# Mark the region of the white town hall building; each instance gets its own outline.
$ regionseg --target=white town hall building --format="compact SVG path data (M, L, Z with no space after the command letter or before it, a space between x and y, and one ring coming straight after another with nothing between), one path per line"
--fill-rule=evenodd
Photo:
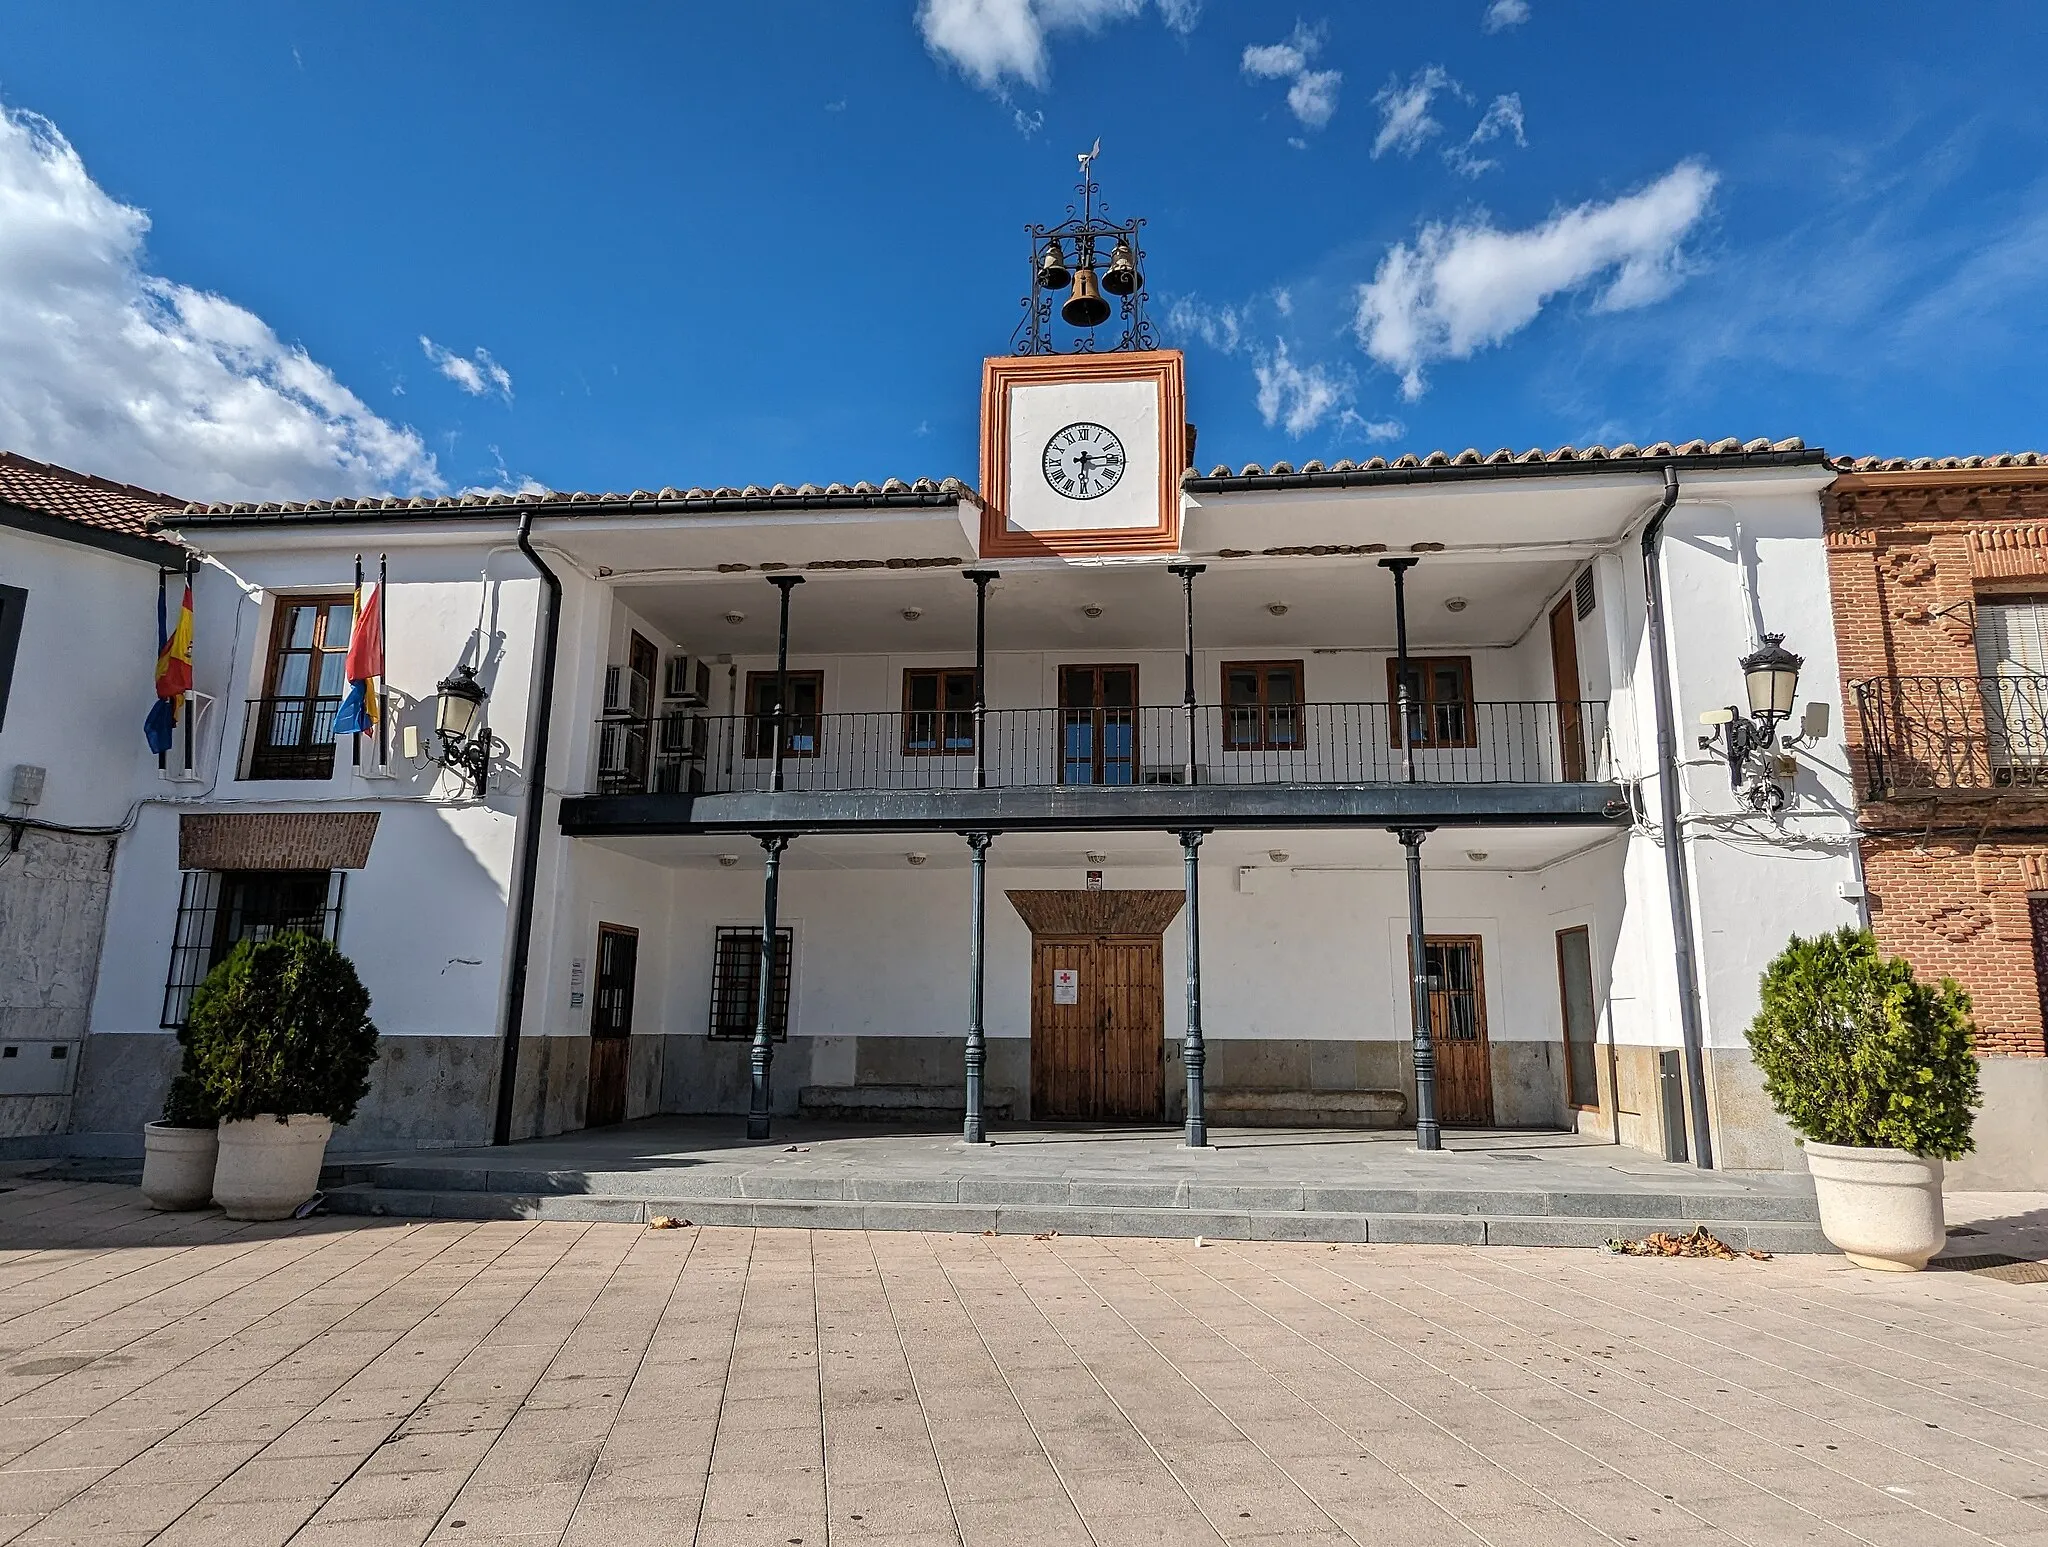
M236 939L284 927L319 928L358 964L385 1039L371 1094L337 1151L500 1142L665 1112L937 1122L1183 1123L1243 1125L1417 1125L1417 1047L1441 1125L1569 1128L1698 1163L1777 1170L1797 1161L1742 1042L1762 966L1789 936L1858 922L1861 902L1818 499L1833 470L1796 440L1194 468L1180 354L1127 327L1124 348L1056 351L1030 327L1019 352L984 364L980 479L195 507L128 490L120 521L81 519L116 487L12 457L0 486L0 597L18 633L0 762L45 770L6 810L19 868L0 872L0 915L40 977L15 989L4 1027L43 1084L0 1086L0 1149L130 1152L160 1106L190 990ZM1701 745L1701 715L1744 701L1742 664L1769 633L1805 658L1783 744L1738 766ZM183 735L162 763L143 746L159 569L194 565L194 684ZM333 737L357 561L386 580L383 736ZM96 939L38 918L38 882L62 869L105 922ZM771 895L777 950L761 995L762 930Z

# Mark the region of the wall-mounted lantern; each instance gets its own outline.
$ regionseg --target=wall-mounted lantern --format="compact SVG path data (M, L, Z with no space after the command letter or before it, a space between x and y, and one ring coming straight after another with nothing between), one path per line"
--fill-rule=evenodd
M435 730L438 746L431 755L434 760L462 775L480 799L485 792L492 757L510 752L509 746L490 732L487 723L487 692L468 665L459 665L450 675L439 682L436 689ZM408 758L417 759L423 755L416 727L405 727L404 750Z
M1797 766L1779 750L1778 728L1793 714L1803 658L1784 647L1782 634L1765 634L1760 645L1740 662L1749 712L1746 716L1733 706L1704 713L1699 718L1713 733L1699 738L1700 749L1719 753L1728 765L1732 789L1746 809L1775 813L1783 810L1788 799L1783 781L1793 776ZM1828 705L1809 704L1798 738L1784 746L1815 744L1828 734Z

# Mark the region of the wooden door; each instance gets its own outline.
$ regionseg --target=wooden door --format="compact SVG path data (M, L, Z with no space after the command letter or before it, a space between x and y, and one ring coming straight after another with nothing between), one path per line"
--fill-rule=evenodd
M630 1042L637 954L637 931L621 926L600 924L592 1009L590 1067L585 1124L588 1128L618 1123L625 1118L630 1060Z
M1134 937L1035 937L1032 985L1032 1111L1035 1119L1156 1122L1162 1117L1163 997L1161 939L1156 936Z
M1067 784L1131 785L1137 782L1140 771L1138 737L1138 668L1134 665L1067 665L1060 668L1059 694L1062 728L1060 783Z
M1548 614L1553 662L1554 693L1557 701L1562 778L1569 782L1583 781L1586 775L1586 754L1573 596L1569 590Z
M1425 936L1425 963L1428 985L1428 1018L1435 1061L1435 1089L1438 1120L1446 1125L1487 1126L1493 1122L1491 1075L1486 1022L1481 940L1475 936Z

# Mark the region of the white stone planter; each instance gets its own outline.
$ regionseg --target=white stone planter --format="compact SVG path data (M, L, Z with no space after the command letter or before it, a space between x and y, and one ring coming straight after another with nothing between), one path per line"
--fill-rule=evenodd
M1943 1161L1898 1150L1830 1145L1807 1140L1803 1145L1815 1184L1822 1231L1851 1261L1866 1268L1890 1271L1920 1271L1946 1241L1942 1193Z
M283 1120L270 1116L219 1124L220 1147L212 1195L231 1220L271 1220L287 1218L317 1191L319 1176L333 1124L323 1116L296 1113Z
M196 1128L150 1123L144 1127L145 1157L141 1187L146 1202L153 1208L166 1211L204 1210L211 1202L219 1144L218 1132L215 1127Z

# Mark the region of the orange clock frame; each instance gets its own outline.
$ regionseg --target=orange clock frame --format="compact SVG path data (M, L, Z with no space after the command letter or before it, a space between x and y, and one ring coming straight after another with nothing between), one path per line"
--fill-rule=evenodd
M1180 540L1180 480L1186 461L1184 358L1178 349L1108 353L991 357L984 362L981 456L982 511L979 550L984 557L1041 557L1057 555L1177 551ZM1012 386L1107 381L1155 381L1159 388L1159 507L1157 520L1150 526L1084 531L1029 533L1008 529L1010 396Z

